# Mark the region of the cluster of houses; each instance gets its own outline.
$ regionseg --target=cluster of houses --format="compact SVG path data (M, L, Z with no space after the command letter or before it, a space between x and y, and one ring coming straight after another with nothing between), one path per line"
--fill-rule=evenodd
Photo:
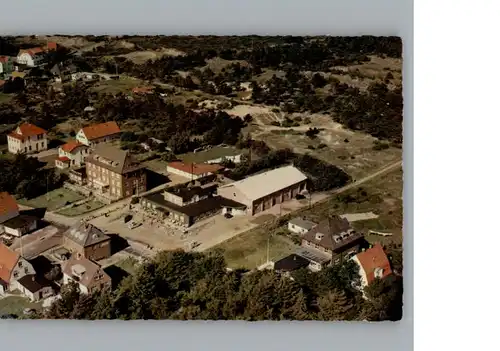
M366 242L363 234L354 230L348 220L339 216L332 216L319 223L315 223L304 218L294 218L288 222L288 230L300 236L302 240L301 245L295 252L273 263L274 270L287 274L298 269L307 268L313 271L318 271L329 265L340 263L344 260L352 260L358 265L361 282L361 289L367 286L377 278L383 279L392 274L390 262L381 245L377 244L365 249Z
M142 196L139 202L146 211L154 212L159 219L166 219L184 227L188 227L200 220L212 215L221 213L227 217L246 215L253 216L270 209L294 198L298 195L307 192L308 177L294 166L285 166L247 177L239 181L233 181L227 178L221 173L225 167L215 164L205 164L185 163L177 161L169 163L167 171L191 179L190 182Z
M40 219L20 213L19 208L13 196L4 192L0 194L0 236L8 235L17 237L9 247L1 240L0 245L0 296L4 296L18 291L34 302L57 294L62 286L73 282L78 285L80 292L85 294L111 287L111 278L97 262L110 257L112 253L111 244L111 238L99 229L92 225L84 222L77 222L71 227L65 229L50 225L38 229L36 224ZM50 276L50 272L58 265L60 274ZM18 226L15 222L24 223Z

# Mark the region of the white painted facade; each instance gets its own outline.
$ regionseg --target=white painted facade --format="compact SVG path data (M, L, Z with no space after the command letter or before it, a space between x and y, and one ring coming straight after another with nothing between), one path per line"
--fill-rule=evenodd
M204 177L213 174L209 172L201 174L195 174L191 175L191 173L183 171L173 167L169 166L167 166L167 172L170 173L174 174L190 179L196 179Z
M89 149L86 145L82 145L77 147L70 152L65 151L61 147L58 149L58 153L59 157L67 157L70 161L69 167L79 167L85 164L85 159L89 154ZM58 166L58 168L64 168L57 165L59 164L56 161L56 166Z
M8 135L8 151L13 154L24 153L28 154L40 152L48 149L48 143L47 134L43 134L34 136L27 137L23 140ZM16 130L16 134L19 134L19 126Z
M363 288L367 286L368 286L368 282L366 273L361 264L357 256L356 255L351 258L357 265L359 269L358 274L359 272L361 286L361 290L365 289Z
M219 164L223 162L224 161L231 161L236 164L237 164L241 163L241 159L242 155L240 154L238 155L230 156L226 156L211 160L207 161L206 162L206 163L213 164Z
M17 290L21 291L21 293L29 298L32 302L39 301L39 300L49 296L52 295L53 291L51 287L50 286L44 287L39 291L35 292L34 293L27 289L23 286L17 281L16 281L13 286L15 287L11 290Z
M3 224L4 222L8 221L8 220L18 216L19 214L19 210L17 209L15 210L9 211L2 215L0 215L0 234L6 233L5 232L5 228Z
M246 209L241 209L233 208L223 207L222 212L223 215L227 213L228 213L234 216L239 216L246 215L247 213Z
M6 290L0 286L0 293L4 293L18 289L19 289L19 285L16 281L26 275L35 274L35 271L32 265L27 261L24 258L20 257L11 273L10 281L8 282L8 286Z

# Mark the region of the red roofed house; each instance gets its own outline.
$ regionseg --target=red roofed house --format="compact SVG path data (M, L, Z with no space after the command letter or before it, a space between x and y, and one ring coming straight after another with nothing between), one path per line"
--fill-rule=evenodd
M19 213L19 208L13 196L6 192L0 192L0 235L5 233L14 236L19 237L36 229L38 222L37 218Z
M92 147L96 146L96 145L114 140L119 139L121 131L117 123L112 121L89 126L83 128L78 132L76 136L76 140L85 145Z
M48 149L47 131L41 128L29 123L24 123L17 127L15 131L11 132L8 136L8 151L15 154L20 153L26 153L26 154L39 152Z
M0 78L5 77L11 73L14 69L14 61L12 57L6 56L0 56Z
M40 47L35 48L27 49L20 50L20 51L17 57L17 61L19 64L23 64L27 66L32 67L40 66L47 63L47 59L46 50Z
M61 169L73 167L78 167L82 166L85 162L85 157L89 155L89 147L77 141L71 141L59 147L58 152L59 157L56 159L55 163L56 167Z
M193 180L217 173L225 167L215 164L206 164L184 163L180 161L175 161L171 162L167 165L167 172L182 176Z
M363 288L369 285L377 278L382 279L392 274L389 260L384 251L383 247L378 243L371 248L370 248L352 257L353 261L357 263L359 267L359 274L361 278L361 284Z

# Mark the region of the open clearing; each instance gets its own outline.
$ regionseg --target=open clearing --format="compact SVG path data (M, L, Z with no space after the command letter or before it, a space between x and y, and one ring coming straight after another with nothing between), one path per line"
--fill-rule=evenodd
M100 81L91 89L97 93L116 94L121 92L125 93L129 92L130 93L133 88L141 85L142 81L136 79L129 78L129 79L110 80Z
M38 197L29 200L23 199L19 199L18 202L23 205L35 208L46 208L50 211L56 210L64 206L81 200L86 198L82 195L67 189L63 188L59 188Z
M304 125L304 121L300 126L287 128L268 125L270 118L279 118L279 114L271 113L254 115L254 119L257 125L251 133L253 138L265 141L273 149L290 148L295 152L303 154L307 153L311 155L341 168L356 179L364 176L386 164L402 159L402 149L394 147L383 150L373 150L374 143L377 139L364 133L345 129L341 124L334 122L330 116L318 114L292 114L291 119L299 117L303 120L309 118L311 123ZM304 134L310 128L317 128L321 131L313 140Z
M122 55L118 55L118 57L124 57L129 60L137 64L143 64L149 60L156 60L164 56L181 56L186 54L181 51L170 48L163 48L160 50L153 50L137 51Z

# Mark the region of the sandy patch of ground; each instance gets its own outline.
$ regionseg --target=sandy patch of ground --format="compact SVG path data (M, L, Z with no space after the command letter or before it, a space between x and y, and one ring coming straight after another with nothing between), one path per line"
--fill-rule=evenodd
M237 105L229 109L223 110L227 113L233 116L243 117L248 114L252 115L252 116L265 113L270 113L272 108L264 106L248 105Z

